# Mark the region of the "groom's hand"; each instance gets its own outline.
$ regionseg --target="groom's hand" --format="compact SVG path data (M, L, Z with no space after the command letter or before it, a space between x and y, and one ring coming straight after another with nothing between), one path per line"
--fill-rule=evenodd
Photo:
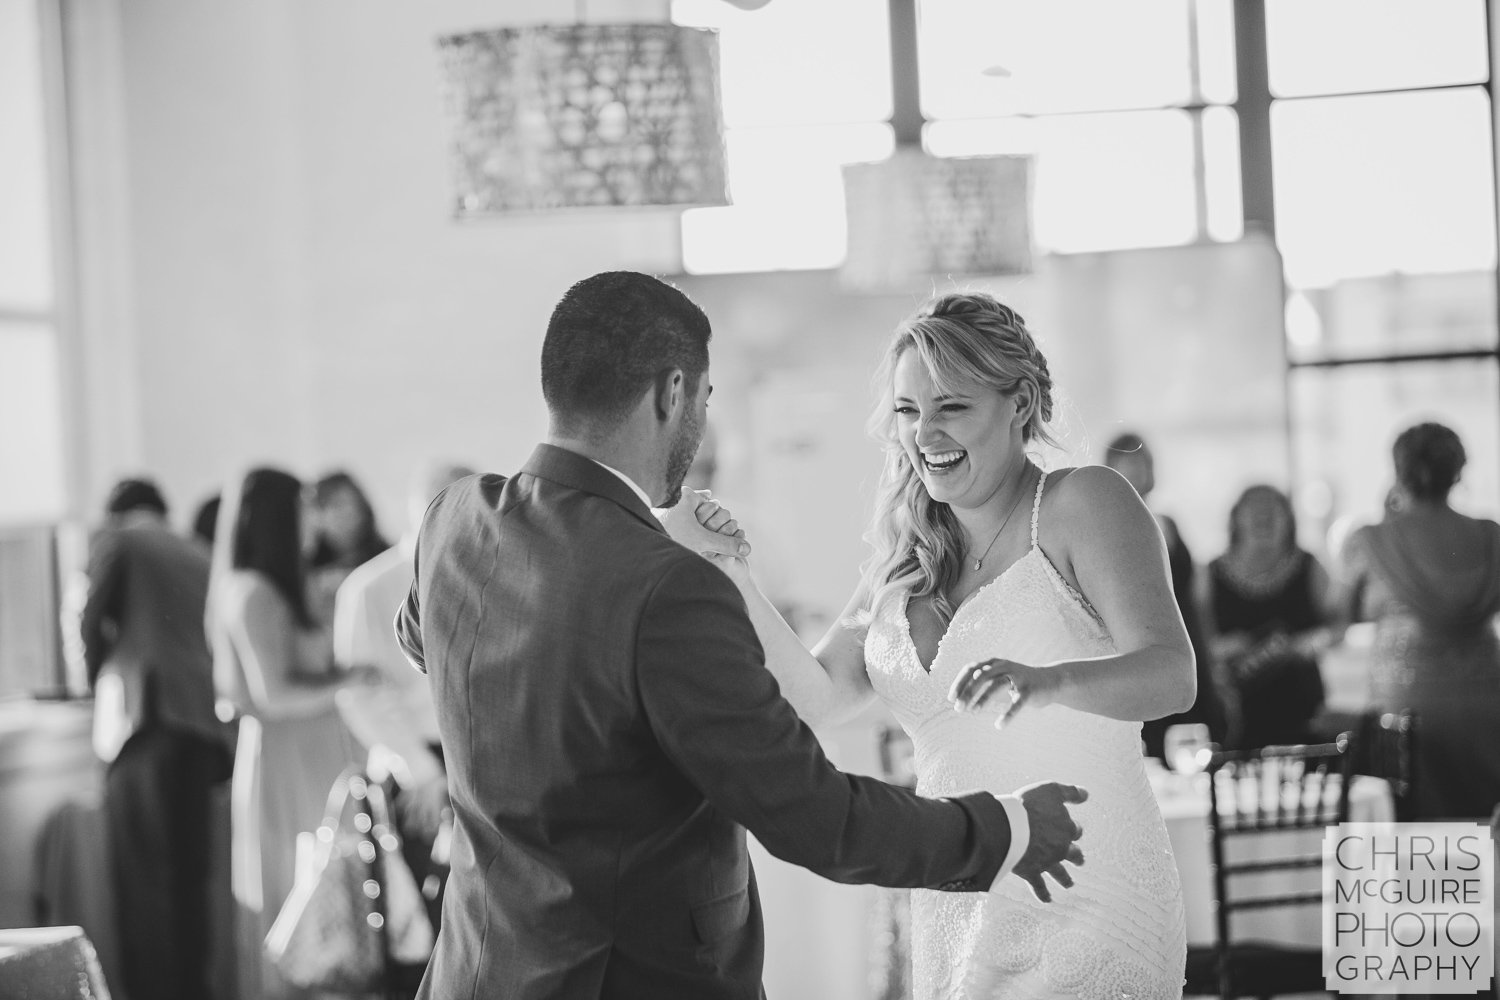
M1082 827L1070 816L1067 805L1086 802L1087 792L1080 787L1052 782L1042 782L1020 788L1016 793L1026 810L1030 825L1030 840L1024 854L1013 869L1013 873L1028 883L1039 900L1051 903L1051 893L1043 875L1049 876L1064 888L1072 888L1073 880L1063 862L1081 866L1084 861L1082 850L1076 842L1083 834Z

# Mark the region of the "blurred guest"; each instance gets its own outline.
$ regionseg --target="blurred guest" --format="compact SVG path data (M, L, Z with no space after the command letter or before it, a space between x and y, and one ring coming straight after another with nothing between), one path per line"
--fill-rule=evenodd
M210 791L229 774L229 747L226 729L215 716L211 658L202 629L210 562L200 547L169 530L166 503L153 482L127 478L114 487L106 504L106 524L91 542L86 603L81 618L81 638L89 682L95 693L95 747L108 766L104 790L125 994L143 1000L194 1000L208 993Z
M1388 519L1400 514L1406 509L1407 499L1404 492L1399 484L1393 484L1386 492L1383 503L1383 518Z
M261 943L293 884L296 834L319 826L330 787L343 768L357 762L357 746L336 712L334 696L347 677L333 669L329 634L315 625L307 607L303 558L303 489L297 478L276 469L253 470L225 493L216 543L207 622L218 692L240 717L232 796L232 880L241 923L239 961L242 1000L296 995L261 958Z
M192 537L202 542L211 549L214 543L221 500L220 495L216 493L203 501L195 511L191 532Z
M1306 742L1313 738L1309 724L1323 704L1324 690L1318 659L1333 641L1330 585L1327 573L1316 558L1297 544L1295 515L1288 497L1274 487L1256 484L1243 492L1230 510L1229 549L1208 565L1206 602L1211 623L1213 654L1225 663L1238 697L1240 712L1239 746L1249 747Z
M1487 818L1500 800L1500 654L1493 619L1500 606L1500 524L1459 514L1447 504L1467 458L1456 432L1438 423L1421 423L1399 434L1392 449L1401 503L1380 523L1355 531L1344 550L1352 616L1376 622L1372 664L1372 694L1375 706L1388 711L1410 709L1416 717L1414 792L1418 818Z
M443 488L474 473L472 469L451 463L427 463L412 477L407 498L408 529L398 543L351 572L336 594L334 639L335 661L344 667L370 667L381 679L381 685L347 690L340 695L340 708L359 741L381 756L396 785L392 804L407 860L427 893L434 921L440 914L441 865L434 862L433 851L449 804L446 778L439 755L436 718L425 676L411 665L397 643L393 622L412 585L415 541L427 506Z
M425 464L412 476L407 495L407 530L396 545L384 549L351 571L337 592L334 638L335 661L346 667L363 666L376 667L390 683L405 687L425 685L425 677L409 663L396 640L392 622L410 588L416 535L428 504L445 486L475 473L467 467L446 461Z
M1153 511L1166 544L1172 587L1195 657L1197 681L1197 698L1189 711L1142 723L1142 737L1149 755L1162 758L1165 732L1170 726L1187 723L1200 723L1208 726L1212 741L1225 744L1229 728L1222 683L1218 677L1196 601L1195 562L1173 518ZM1144 440L1136 433L1123 433L1110 442L1105 451L1104 464L1120 473L1147 504L1154 487L1154 456Z
M331 626L336 591L351 571L389 548L389 543L379 530L373 508L364 491L347 471L333 471L317 480L311 489L314 545L309 558L308 603L314 621Z

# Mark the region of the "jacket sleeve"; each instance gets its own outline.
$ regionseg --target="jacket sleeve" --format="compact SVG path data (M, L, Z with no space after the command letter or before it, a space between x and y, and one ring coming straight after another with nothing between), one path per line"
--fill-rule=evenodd
M706 560L693 555L673 562L648 597L636 643L637 684L644 709L662 750L716 808L751 831L772 854L836 881L971 891L988 890L1007 855L1011 830L1002 804L984 791L954 799L927 799L872 778L845 774L832 767L811 731L779 693L738 592L725 575Z
M110 651L113 639L112 630L117 627L121 607L125 560L119 535L106 530L96 537L90 552L88 571L88 593L80 619L80 631L88 682L92 687Z
M418 670L427 673L422 640L419 599L418 556L414 554L414 567L413 580L406 599L397 611L393 625L398 643L409 662Z

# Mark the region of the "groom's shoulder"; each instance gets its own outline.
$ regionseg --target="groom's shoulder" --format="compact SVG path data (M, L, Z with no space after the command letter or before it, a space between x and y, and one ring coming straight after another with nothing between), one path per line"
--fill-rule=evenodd
M705 601L716 603L725 602L743 607L743 599L729 577L706 558L676 542L662 533L648 532L652 537L642 539L643 547L641 557L637 564L649 605L662 606Z

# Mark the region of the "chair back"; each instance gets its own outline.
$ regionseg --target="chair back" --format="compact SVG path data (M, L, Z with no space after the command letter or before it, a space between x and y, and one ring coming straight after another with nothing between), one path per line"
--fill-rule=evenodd
M1347 751L1349 740L1334 743L1267 747L1261 750L1214 753L1207 767L1211 807L1209 812L1220 976L1229 976L1230 918L1236 911L1322 904L1321 879L1314 890L1251 893L1240 885L1245 876L1322 868L1321 837L1313 854L1306 851L1306 844L1287 843L1286 831L1316 830L1348 820L1352 757ZM1243 840L1260 839L1252 859L1227 860L1226 843ZM1231 983L1223 982L1223 995L1233 995Z
M1397 712L1370 711L1361 715L1357 728L1353 731L1352 762L1353 773L1383 779L1388 782L1392 795L1396 820L1404 822L1415 819L1415 781L1413 759L1417 722L1410 709Z

